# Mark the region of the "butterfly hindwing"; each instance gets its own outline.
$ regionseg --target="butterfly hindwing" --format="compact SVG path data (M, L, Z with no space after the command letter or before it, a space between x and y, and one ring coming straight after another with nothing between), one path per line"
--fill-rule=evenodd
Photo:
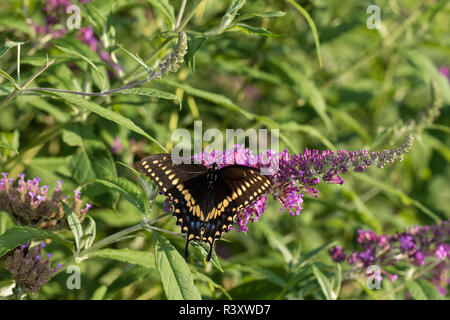
M271 181L267 176L261 175L259 170L251 167L240 165L232 165L222 168L219 172L219 181L228 187L229 193L224 204L229 203L231 198L231 205L239 211L249 206L266 193L271 186Z

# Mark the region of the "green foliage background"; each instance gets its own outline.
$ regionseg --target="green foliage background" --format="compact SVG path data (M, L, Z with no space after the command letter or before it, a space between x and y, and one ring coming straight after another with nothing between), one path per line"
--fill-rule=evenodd
M203 129L252 128L281 129L280 148L295 153L308 149L380 150L399 146L407 132L415 137L414 147L402 162L381 169L371 168L365 173L346 173L344 186L319 184L319 199L306 196L300 217L279 212L279 204L270 198L266 212L257 223L250 223L247 234L230 232L215 246L219 257L211 264L204 262L204 248L194 249L186 264L177 252L183 252L184 238L170 234L142 231L89 255L89 259L80 262L82 281L80 290L68 290L66 286L67 272L60 272L31 299L154 299L193 298L214 299L279 299L370 298L405 299L404 282L383 282L382 290L372 291L365 287L365 277L347 280L325 251L334 243L349 249L358 248L354 238L357 229L370 229L382 233L394 233L410 226L432 224L450 217L449 82L437 69L449 65L449 4L445 1L344 1L326 0L296 2L308 13L313 24L289 1L235 1L208 0L187 2L180 29L186 31L189 40L186 61L177 72L141 85L142 90L86 100L80 96L40 91L15 91L13 80L17 81L17 47L7 41L22 42L20 66L21 83L45 65L47 57L55 62L27 86L46 87L86 92L119 87L146 77L146 72L136 60L116 45L140 56L152 69L171 53L176 43L177 18L182 1L111 1L96 0L82 6L82 27L91 26L117 58L123 73L113 78L107 76L108 65L77 38L75 30L58 39L37 37L27 20L44 24L43 1L3 1L0 5L0 68L4 76L0 83L0 168L14 177L22 171L54 189L57 180L64 180L64 192L70 195L75 188L81 186L84 199L96 205L89 212L96 225L96 241L139 223L145 200L137 179L123 163L131 166L145 155L172 148L171 133L176 127L192 130L194 121L202 120ZM367 7L373 3L381 7L381 30L366 28ZM55 255L53 261L66 262L72 258L71 251L54 240L47 249ZM165 217L154 225L159 228L179 233L173 219ZM0 233L4 234L14 225L5 212L0 212ZM157 196L150 219L163 212L163 197ZM0 288L12 283L8 272L0 268ZM124 147L117 154L111 151L117 136ZM74 237L68 230L58 234L67 239Z

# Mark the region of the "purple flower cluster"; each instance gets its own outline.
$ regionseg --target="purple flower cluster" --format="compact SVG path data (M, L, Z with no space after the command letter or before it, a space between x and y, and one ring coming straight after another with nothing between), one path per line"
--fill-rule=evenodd
M1 173L2 177L0 180L0 210L6 211L17 224L46 229L59 229L68 227L61 201L67 204L69 196L63 196L61 186L63 181L57 181L58 185L50 198L49 194L49 189L47 185L39 186L40 181L39 177L25 181L25 174L20 174L16 186L13 179L9 179L7 173ZM72 209L82 222L91 205L86 203L84 209L82 206L81 196L79 191L75 189L73 201Z
M46 0L46 6L43 8L46 13L45 25L32 24L33 27L37 35L46 35L50 34L54 39L64 36L67 32L65 28L65 21L61 20L61 17L67 18L66 13L67 8L73 4L71 0ZM85 28L81 28L78 32L78 37L80 41L89 46L91 50L97 53L101 59L117 72L119 71L120 67L112 61L111 57L104 47L103 43L95 36L94 31L90 26ZM89 3L92 0L79 0L79 4Z
M449 67L445 66L442 66L438 68L438 72L444 76L448 79L450 80L450 76Z
M322 151L306 149L303 153L292 155L286 150L280 153L276 153L272 150L255 154L243 146L235 145L233 150L220 151L214 150L210 152L204 151L193 156L192 160L196 163L201 163L207 167L213 163L217 163L219 168L232 164L238 164L250 166L260 169L266 169L272 182L272 187L269 191L281 205L281 213L285 210L289 211L291 215L299 215L302 208L304 192L314 197L318 197L318 190L313 187L321 181L334 184L341 184L345 183L340 175L350 170L358 172L363 172L370 166L374 165L381 168L386 164L402 160L404 154L408 153L413 143L413 136L407 135L401 147L380 152L354 151L339 150L337 153L329 150ZM265 210L266 197L264 196L255 203L242 211L237 216L238 231L246 231L248 222L257 220Z
M110 54L106 51L103 44L95 35L94 30L90 27L80 28L78 38L84 43L89 46L91 50L97 53L101 59L101 60L105 62L117 72L119 73L120 67L112 61Z
M62 267L59 263L56 268L51 268L50 258L53 256L47 252L45 261L41 256L42 250L45 246L44 242L37 246L30 248L30 244L28 243L17 248L9 253L3 258L6 270L8 270L11 274L13 279L26 290L34 294L51 278L55 271Z
M450 246L448 242L450 239L450 220L442 221L439 225L415 227L393 235L377 235L374 231L357 230L356 240L362 247L362 251L354 251L347 256L339 245L328 250L330 255L335 262L342 262L346 260L348 264L359 268L360 272L371 265L376 265L383 269L381 272L387 276L393 281L397 280L397 275L393 275L387 272L384 268L395 265L400 262L404 262L416 266L425 266L430 263L441 261L433 271L433 275L430 280L443 295L447 293L447 285L450 284L450 279L447 275L450 265Z

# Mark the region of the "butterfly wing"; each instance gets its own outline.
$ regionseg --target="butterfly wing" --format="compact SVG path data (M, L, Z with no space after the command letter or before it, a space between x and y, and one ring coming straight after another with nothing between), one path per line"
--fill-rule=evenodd
M231 198L231 203L237 210L241 210L250 205L267 192L272 185L270 180L267 175L262 175L258 169L252 167L241 165L233 165L222 168L218 173L220 182L226 184L228 187L227 199L229 203Z
M207 241L210 237L209 233L210 229L205 223L205 213L208 207L212 207L213 200L211 190L206 190L207 183L206 178L207 167L199 164L181 164L177 165L172 162L169 154L156 154L145 158L139 164L140 170L143 172L159 186L160 191L171 200L174 208L172 213L177 220L176 224L181 227L181 232L186 233L187 242L186 240L185 256L188 257L188 245L191 240L204 241L209 242L211 245L213 241Z
M169 190L175 188L187 180L191 179L200 175L204 175L207 171L206 167L200 164L174 164L170 154L154 154L142 159L139 165L140 170L144 173L157 184L161 192L167 196L171 197Z
M223 232L227 232L233 223L234 216L241 210L253 203L269 189L271 185L269 178L260 174L259 170L254 168L240 165L233 165L225 167L217 171L217 179L213 186L208 186L207 175L208 169L202 165L192 164L182 164L176 165L172 162L169 154L156 154L143 159L139 165L141 170L158 185L162 193L169 197L172 201L174 208L173 214L177 220L177 225L180 225L182 233L186 233L186 241L185 254L187 258L189 242L193 240L207 242L210 246L206 261L210 260L215 239L220 239Z

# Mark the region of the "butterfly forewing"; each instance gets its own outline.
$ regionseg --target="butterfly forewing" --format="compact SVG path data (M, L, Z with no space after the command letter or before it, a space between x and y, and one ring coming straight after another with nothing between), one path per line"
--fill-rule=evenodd
M169 195L168 190L176 187L183 182L187 180L206 173L207 169L206 166L194 164L174 164L170 154L156 154L145 158L139 163L140 169L157 184L162 193Z

